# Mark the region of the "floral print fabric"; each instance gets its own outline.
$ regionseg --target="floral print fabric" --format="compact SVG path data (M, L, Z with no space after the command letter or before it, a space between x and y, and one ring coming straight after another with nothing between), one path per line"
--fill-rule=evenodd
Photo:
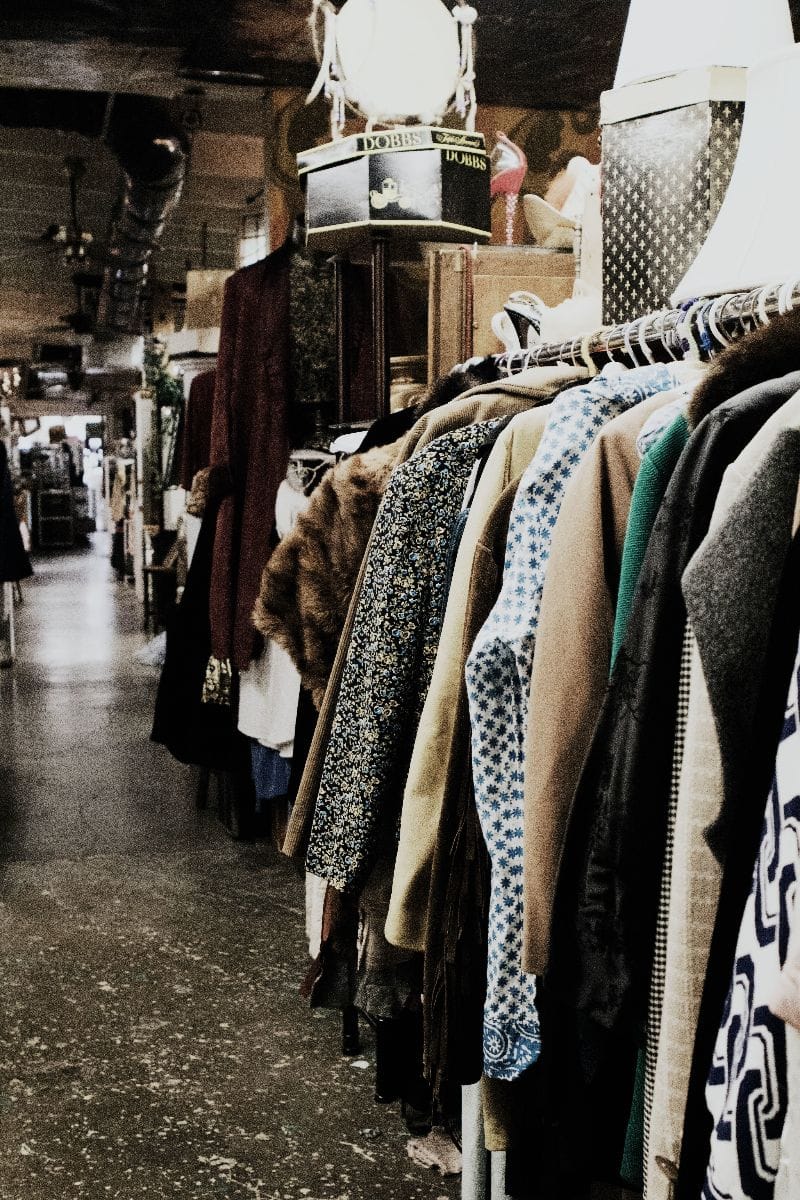
M515 1079L538 1058L540 1043L535 977L522 971L524 746L535 639L550 544L566 485L602 427L637 403L677 385L676 372L670 367L654 366L628 371L614 363L588 384L567 390L556 400L536 454L520 483L510 523L502 589L497 603L478 636L467 662L466 677L472 727L473 774L478 812L492 862L487 993L484 1015L484 1071L489 1078Z
M428 689L438 644L448 576L447 568L452 532L463 503L465 488L480 450L495 439L504 422L499 418L446 433L394 472L377 516L321 780L307 855L307 870L344 892L363 881L387 822L396 820L417 727Z

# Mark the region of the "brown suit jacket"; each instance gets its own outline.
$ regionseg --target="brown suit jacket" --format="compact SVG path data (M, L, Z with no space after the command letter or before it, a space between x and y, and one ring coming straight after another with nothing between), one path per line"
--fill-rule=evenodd
M647 400L609 423L600 433L567 488L554 533L543 594L532 674L525 762L524 887L524 924L523 963L525 969L540 974L547 963L552 905L565 828L576 787L591 740L608 681L619 575L631 498L640 462L635 440L649 415L673 396L663 394Z

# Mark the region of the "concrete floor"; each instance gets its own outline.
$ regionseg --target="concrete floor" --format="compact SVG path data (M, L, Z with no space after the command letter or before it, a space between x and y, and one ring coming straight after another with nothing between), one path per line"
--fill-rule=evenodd
M148 741L156 674L132 658L142 643L138 605L127 586L114 583L102 538L91 551L39 559L18 614L18 662L0 675L0 1200L215 1197L231 1200L452 1200L460 1186L411 1165L404 1150L407 1135L396 1107L372 1103L372 1047L365 1038L363 1057L354 1061L339 1056L339 1021L333 1013L310 1012L296 991L307 964L301 881L289 864L267 848L230 842L212 815L194 809L192 773Z

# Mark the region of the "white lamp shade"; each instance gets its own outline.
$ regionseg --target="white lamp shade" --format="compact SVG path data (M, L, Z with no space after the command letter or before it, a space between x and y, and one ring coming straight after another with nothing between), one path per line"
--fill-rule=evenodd
M452 15L440 0L347 0L337 16L336 39L347 99L372 121L383 122L418 117L424 122L436 122L447 109L456 89L460 67L459 29Z
M794 149L794 132L800 122L800 45L791 51L760 63L748 72L745 114L739 151L727 193L718 217L697 257L673 295L674 304L688 299L745 290L800 277L800 224L797 217L797 197L800 190L800 160Z
M788 0L672 0L666 5L656 5L653 0L632 0L615 82L616 88L690 69L717 66L747 67L792 45L794 40Z

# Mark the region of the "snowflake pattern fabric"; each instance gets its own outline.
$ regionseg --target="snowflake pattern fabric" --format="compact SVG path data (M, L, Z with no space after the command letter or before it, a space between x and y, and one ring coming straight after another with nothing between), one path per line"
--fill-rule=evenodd
M466 677L472 728L473 775L478 812L492 863L487 991L484 1015L484 1071L488 1077L509 1080L517 1077L538 1058L540 1046L535 977L522 971L524 746L535 639L550 544L566 485L602 427L637 403L677 385L676 373L671 367L653 366L628 371L614 363L588 384L568 390L556 399L537 452L521 481L511 516L501 593L467 660Z
M415 734L428 690L439 639L448 576L447 568L452 532L462 506L466 485L479 452L495 438L504 421L500 418L448 432L394 472L378 512L320 784L306 862L308 871L344 892L360 885L372 863L376 844L387 819L395 820L409 765Z
M691 389L687 387L673 401L667 402L650 416L643 427L637 439L637 451L642 460L679 416L686 413L687 408L691 393Z
M750 895L741 922L732 979L715 1048L706 1093L707 1104L715 1123L702 1200L728 1200L733 1196L746 1200L771 1200L781 1160L781 1144L788 1104L786 1023L770 1010L770 999L787 956L796 910L795 899L800 871L800 707L799 696L800 654L798 650L770 795L767 802L762 840Z

